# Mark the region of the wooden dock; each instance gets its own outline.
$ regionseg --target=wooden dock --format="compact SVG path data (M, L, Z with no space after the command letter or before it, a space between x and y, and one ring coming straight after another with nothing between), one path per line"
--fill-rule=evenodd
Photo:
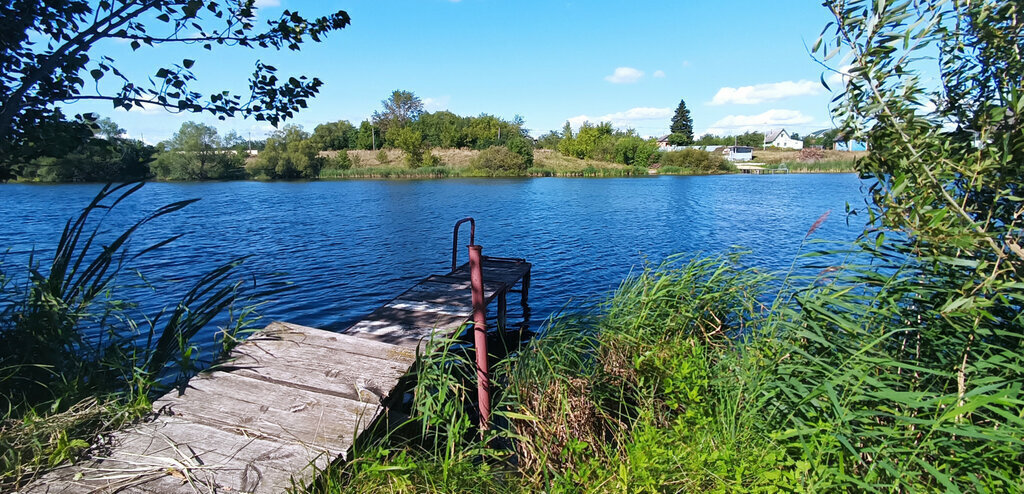
M391 393L412 366L425 338L455 336L473 315L468 263L444 275L431 275L340 334L276 321L234 349L226 360L190 380L185 389L172 391L154 402L155 419L106 436L90 459L48 473L21 492L117 492L158 493L175 492L274 493L309 485L318 470L347 457L356 438L384 415ZM519 291L525 311L532 265L521 259L483 257L485 303L497 300L499 324L503 326L507 294Z

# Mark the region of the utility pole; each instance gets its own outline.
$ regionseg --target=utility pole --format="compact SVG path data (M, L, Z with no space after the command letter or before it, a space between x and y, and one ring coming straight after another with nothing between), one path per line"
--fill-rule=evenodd
M373 126L371 126L371 134L372 146L373 150L376 150L375 145L375 130Z

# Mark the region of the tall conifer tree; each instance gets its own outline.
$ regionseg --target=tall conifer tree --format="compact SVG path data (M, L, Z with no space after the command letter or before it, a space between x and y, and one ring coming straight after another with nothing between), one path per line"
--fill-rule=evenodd
M689 145L693 143L693 130L692 119L684 100L681 99L671 123L669 140L669 144L676 146L681 145Z

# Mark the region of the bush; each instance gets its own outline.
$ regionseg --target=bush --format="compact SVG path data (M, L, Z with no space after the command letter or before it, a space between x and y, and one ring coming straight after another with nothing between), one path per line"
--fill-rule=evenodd
M348 170L353 166L353 162L350 158L346 150L341 150L335 157L329 160L326 168L336 169L343 170Z
M425 148L425 143L421 133L408 127L402 127L389 132L388 139L393 141L395 146L404 151L406 164L411 168L415 168L421 165L423 161L423 155Z
M534 160L533 146L527 139L520 137L516 137L509 140L506 145L508 149L522 157L527 167L533 166Z
M521 175L525 173L527 169L527 164L526 159L507 148L503 146L493 146L480 152L471 162L471 167L489 171L493 174L500 175Z
M718 172L729 171L731 167L727 160L721 156L710 153L706 151L694 149L687 149L680 151L674 151L663 153L659 161L663 167L675 167L688 169L694 172L703 173L714 173Z
M421 166L427 168L437 167L442 165L441 161L439 157L427 151L422 158Z

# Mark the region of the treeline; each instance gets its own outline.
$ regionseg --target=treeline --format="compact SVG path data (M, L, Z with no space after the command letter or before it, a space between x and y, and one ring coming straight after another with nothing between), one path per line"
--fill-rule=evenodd
M406 167L442 166L438 157L429 152L433 148L462 148L482 151L472 165L490 175L523 175L533 164L534 144L518 115L511 122L486 113L473 117L460 116L447 111L425 112L422 101L411 92L398 90L382 102L382 109L357 126L344 120L317 125L311 134L297 125L287 125L268 136L265 141L247 141L233 131L221 136L213 126L188 121L169 139L153 147L137 140L120 138L125 131L107 118L88 124L64 122L62 128L52 130L46 155L12 167L17 179L50 182L112 181L146 178L169 180L220 180L252 178L281 179L317 178L324 169L346 170L354 166L345 150L403 150ZM71 136L90 135L85 145Z
M11 172L19 179L47 182L76 182L144 179L150 174L149 163L156 152L154 148L138 140L118 137L125 132L109 119L101 119L93 122L71 121L58 121L42 123L37 130L43 138L37 145L43 149L30 154L36 157L26 161L9 163Z
M535 144L541 148L556 150L563 155L574 158L613 162L629 166L644 168L658 168L661 173L689 174L694 173L714 173L731 171L734 169L725 158L720 155L700 150L690 149L679 151L659 151L657 140L641 138L632 128L625 131L614 129L610 121L594 124L585 121L576 132L567 121L561 132L553 131L541 136Z

